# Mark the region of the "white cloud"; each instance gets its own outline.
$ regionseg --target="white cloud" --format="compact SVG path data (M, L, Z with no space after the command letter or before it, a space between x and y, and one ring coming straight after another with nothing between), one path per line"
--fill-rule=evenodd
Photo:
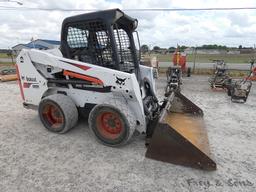
M140 36L141 44L148 44L152 46L157 45L164 47L176 46L176 44L197 45L214 43L219 44L235 46L242 44L246 46L251 46L255 43L256 19L256 11L242 10L240 11L217 11L179 12L135 12L131 11L125 13L139 19L139 25L138 29ZM0 17L1 21L0 28L0 48L4 48L11 47L18 43L26 43L33 37L59 40L62 20L66 17L77 14L81 14L83 12L61 12L55 11L51 12L37 11L14 11L0 10ZM225 0L163 0L161 1L151 0L68 0L56 1L58 0L42 0L38 1L28 0L21 0L26 7L55 8L62 8L66 9L75 8L100 9L119 8L123 9L136 8L187 8L210 7L248 7L252 6L256 7L256 0ZM7 3L0 3L0 5L7 5ZM12 4L8 3L8 6L15 6Z

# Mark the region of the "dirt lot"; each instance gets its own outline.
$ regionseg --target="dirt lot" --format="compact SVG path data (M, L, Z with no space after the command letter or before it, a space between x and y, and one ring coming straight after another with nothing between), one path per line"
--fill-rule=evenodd
M222 92L210 92L206 76L196 76L184 80L183 93L203 109L205 113L205 122L207 126L211 149L218 166L217 171L209 172L168 164L147 159L144 156L146 150L142 136L135 136L130 144L121 148L109 148L98 143L90 135L86 121L81 121L78 126L66 134L60 135L48 132L41 124L36 111L23 109L18 86L14 83L0 83L0 91L0 166L0 191L6 192L25 191L57 191L61 192L72 191L175 191L256 191L256 119L255 115L256 107L256 84L253 85L251 94L246 104L240 104L232 103L227 95ZM158 83L159 89L163 89L165 79L161 78Z

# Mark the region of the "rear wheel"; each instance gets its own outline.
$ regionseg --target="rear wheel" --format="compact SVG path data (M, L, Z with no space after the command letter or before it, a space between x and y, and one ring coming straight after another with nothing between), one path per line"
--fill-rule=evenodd
M131 118L129 118L130 114L124 114L128 112L122 112L117 108L111 105L106 104L102 104L94 107L92 111L90 112L88 122L89 122L89 126L92 131L97 139L98 140L102 143L109 146L117 146L125 144L131 137L134 131L135 127L134 127L132 122L130 122Z
M72 100L67 96L60 94L55 94L44 98L40 103L39 106L39 110L38 110L41 121L45 127L49 130L53 132L60 133L64 133L76 125L78 118L78 112L76 106Z

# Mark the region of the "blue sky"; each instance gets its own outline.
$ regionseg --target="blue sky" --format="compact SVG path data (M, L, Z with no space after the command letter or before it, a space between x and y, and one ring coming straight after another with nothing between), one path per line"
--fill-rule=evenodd
M183 44L191 46L206 44L219 44L233 46L238 46L241 44L245 46L253 46L256 42L255 34L256 30L256 11L240 10L242 11L211 11L183 12L125 12L129 15L138 19L139 23L138 29L140 36L141 44L147 44L151 46L157 45L163 47L167 47L174 46L178 44ZM6 48L11 47L18 43L27 43L32 37L36 38L60 40L60 29L62 21L65 17L82 13L83 12L64 12L54 11L50 12L34 11L20 11L0 10L0 48ZM153 0L64 0L60 1L54 0L42 0L38 1L30 0L19 0L27 7L54 8L74 8L101 9L118 8L122 9L141 8L187 8L210 7L256 7L256 1L254 0L199 0L163 0L159 1ZM14 4L0 2L0 5L19 6Z

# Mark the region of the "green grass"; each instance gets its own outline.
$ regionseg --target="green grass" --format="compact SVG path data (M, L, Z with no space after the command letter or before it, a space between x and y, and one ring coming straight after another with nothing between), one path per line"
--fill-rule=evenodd
M0 58L9 58L9 56L5 53L0 53Z
M207 62L212 62L212 60L221 59L225 61L227 63L249 63L250 59L252 56L252 54L241 54L237 55L227 54L217 54L211 55L200 54L196 55L196 62L202 62L200 63ZM188 55L188 61L194 62L194 56L192 55Z
M0 66L5 66L14 65L12 62L0 62Z
M218 59L222 59L227 63L249 63L250 59L254 55L250 54L242 54L238 55L224 54L212 54L214 55L206 54L197 54L196 57L196 63L211 63L212 61L213 60ZM158 60L161 62L172 62L172 54L165 54L167 55L161 54L152 54L149 56L150 55L145 55L145 57L157 56ZM193 62L194 60L194 55L187 55L187 61L189 62Z

